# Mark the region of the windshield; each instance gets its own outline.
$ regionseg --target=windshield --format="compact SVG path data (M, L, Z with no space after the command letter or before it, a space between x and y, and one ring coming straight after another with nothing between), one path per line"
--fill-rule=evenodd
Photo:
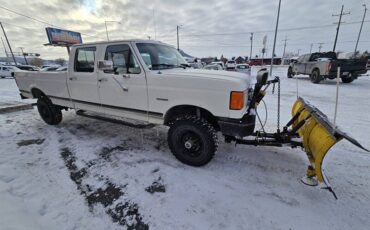
M149 43L138 43L137 46L140 53L145 63L149 69L154 70L166 69L177 68L179 67L184 68L184 66L188 66L187 62L184 59L181 55L175 48L165 45Z

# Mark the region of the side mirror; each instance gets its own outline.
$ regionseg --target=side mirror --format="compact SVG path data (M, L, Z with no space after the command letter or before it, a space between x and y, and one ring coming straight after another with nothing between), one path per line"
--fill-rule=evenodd
M261 86L266 84L267 82L268 76L268 72L266 68L262 68L264 69L259 70L257 74L257 84L261 85Z
M104 60L102 61L98 61L98 68L99 70L108 71L114 71L113 64L113 62L109 60Z

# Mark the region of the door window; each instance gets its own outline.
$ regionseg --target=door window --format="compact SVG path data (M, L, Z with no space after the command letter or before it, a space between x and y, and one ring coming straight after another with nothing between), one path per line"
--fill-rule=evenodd
M75 59L75 63L74 68L75 72L94 72L95 56L96 47L86 47L84 48L78 48L76 51Z
M132 53L129 46L126 44L121 44L119 45L112 45L107 47L105 55L105 60L109 60L113 62L113 65L114 73L119 74L124 74L128 73L135 74L139 74L141 71L139 66Z

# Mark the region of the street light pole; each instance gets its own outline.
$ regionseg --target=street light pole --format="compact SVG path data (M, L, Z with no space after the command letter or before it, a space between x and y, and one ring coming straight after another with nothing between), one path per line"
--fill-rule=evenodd
M105 21L106 34L107 40L108 41L109 41L109 37L108 33L107 22L113 23L111 22L115 23L113 22L120 24L122 24L118 21Z
M177 32L177 49L179 52L179 25L176 26Z
M287 44L287 39L288 41L287 37L287 35L284 40L281 41L284 41L284 46L283 53L282 57L284 58Z
M249 59L250 61L252 57L252 53L253 41L253 31L250 36L250 42L251 40L250 47L250 55Z
M17 63L14 55L10 44L5 31L3 26L1 22L0 21L0 25L3 31L4 35L6 39L6 41L8 45L10 51L15 65L17 65Z
M280 12L281 0L279 0L278 10L276 24L274 39L272 54L270 69L270 77L272 74L272 69L274 58L275 52L276 42L278 27Z
M354 57L356 57L356 55L358 44L362 30L363 25L367 10L366 5L367 4L363 4L364 10L364 12L361 24L360 29L357 40L354 51Z

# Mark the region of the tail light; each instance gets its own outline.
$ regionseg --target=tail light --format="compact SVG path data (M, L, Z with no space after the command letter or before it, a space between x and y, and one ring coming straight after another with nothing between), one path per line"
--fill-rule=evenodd
M327 66L327 73L328 75L332 66L332 63L329 63Z

